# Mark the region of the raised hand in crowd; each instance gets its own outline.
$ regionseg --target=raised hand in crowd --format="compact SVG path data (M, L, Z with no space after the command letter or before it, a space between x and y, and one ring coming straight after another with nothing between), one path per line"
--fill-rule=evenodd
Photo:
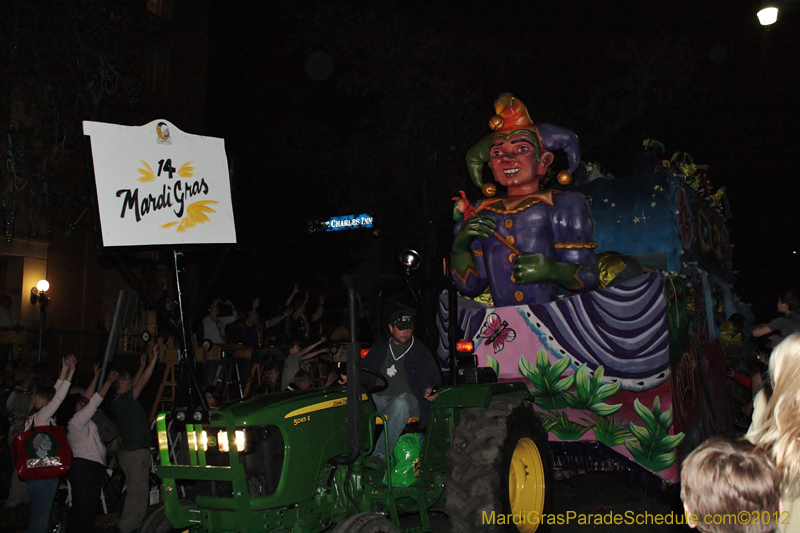
M63 381L71 381L75 371L77 363L77 358L74 354L70 354L62 359L62 365L60 374L59 379Z
M120 376L119 372L115 371L111 371L106 378L103 384L98 393L101 397L105 398L109 389L110 389L113 383L118 380Z
M159 358L160 349L158 345L154 343L149 362L148 359L147 354L142 354L140 361L140 367L133 381L133 398L137 399L152 376L155 365Z
M333 371L328 374L325 384L324 383L323 388L327 388L332 386L338 383L340 378L340 377L338 372Z

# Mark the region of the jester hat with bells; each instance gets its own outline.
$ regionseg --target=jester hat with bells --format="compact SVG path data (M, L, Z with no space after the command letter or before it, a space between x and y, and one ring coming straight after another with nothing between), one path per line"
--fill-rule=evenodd
M564 150L568 159L568 169L558 173L558 182L567 186L572 180L572 173L577 169L580 158L578 136L570 130L549 124L534 124L524 103L509 93L504 93L498 97L494 104L496 115L490 119L489 124L493 132L484 138L468 151L466 159L471 181L483 191L484 196L490 197L496 194L495 184L483 184L482 173L484 165L490 161L490 150L492 142L497 136L509 137L518 133L531 133L536 147L536 160L541 161L541 151Z

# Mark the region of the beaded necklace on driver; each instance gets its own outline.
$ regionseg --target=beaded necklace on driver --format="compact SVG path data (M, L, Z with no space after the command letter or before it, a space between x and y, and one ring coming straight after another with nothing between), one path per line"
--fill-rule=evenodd
M392 344L391 342L389 343L390 347L390 352L395 362L400 360L401 359L406 355L413 345L414 343L414 337L412 337L412 340L408 348L400 355L396 357L392 348Z

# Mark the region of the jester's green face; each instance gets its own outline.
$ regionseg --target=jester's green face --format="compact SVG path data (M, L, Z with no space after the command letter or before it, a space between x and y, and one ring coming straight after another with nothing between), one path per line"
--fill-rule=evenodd
M549 152L545 151L540 154L538 141L532 133L523 131L506 137L501 135L496 136L492 141L489 154L490 158L489 165L497 182L507 187L510 196L519 196L533 193L538 191L540 178L545 174L553 159L553 155Z

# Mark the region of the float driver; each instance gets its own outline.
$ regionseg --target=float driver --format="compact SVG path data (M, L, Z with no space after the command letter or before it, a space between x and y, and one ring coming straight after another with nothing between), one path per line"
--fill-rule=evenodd
M595 226L587 200L581 193L542 189L542 185L554 156L549 150L558 149L567 152L571 172L577 168L579 153L577 138L571 131L547 124L534 125L524 104L506 92L495 103L496 116L489 122L494 131L469 151L467 161L473 183L480 187L487 198L464 210L465 219L457 225L451 253L451 274L458 289L468 296L477 297L489 286L495 307L542 303L555 300L559 286L574 292L594 290L598 279L598 268L592 240ZM496 181L507 188L508 196L493 198L496 186L482 183L481 171L487 161ZM566 185L572 180L569 172L561 172L558 180Z
M386 462L386 438L391 452L410 417L419 416L419 428L424 427L427 423L430 404L439 395L436 391L441 383L440 371L434 357L426 346L413 336L414 326L414 317L408 311L397 311L390 316L389 329L391 336L375 343L364 359L361 365L382 375L388 380L388 388L372 396L378 411L386 415L388 424L378 439L372 458L375 462ZM375 380L374 376L364 374L364 385L371 386Z

